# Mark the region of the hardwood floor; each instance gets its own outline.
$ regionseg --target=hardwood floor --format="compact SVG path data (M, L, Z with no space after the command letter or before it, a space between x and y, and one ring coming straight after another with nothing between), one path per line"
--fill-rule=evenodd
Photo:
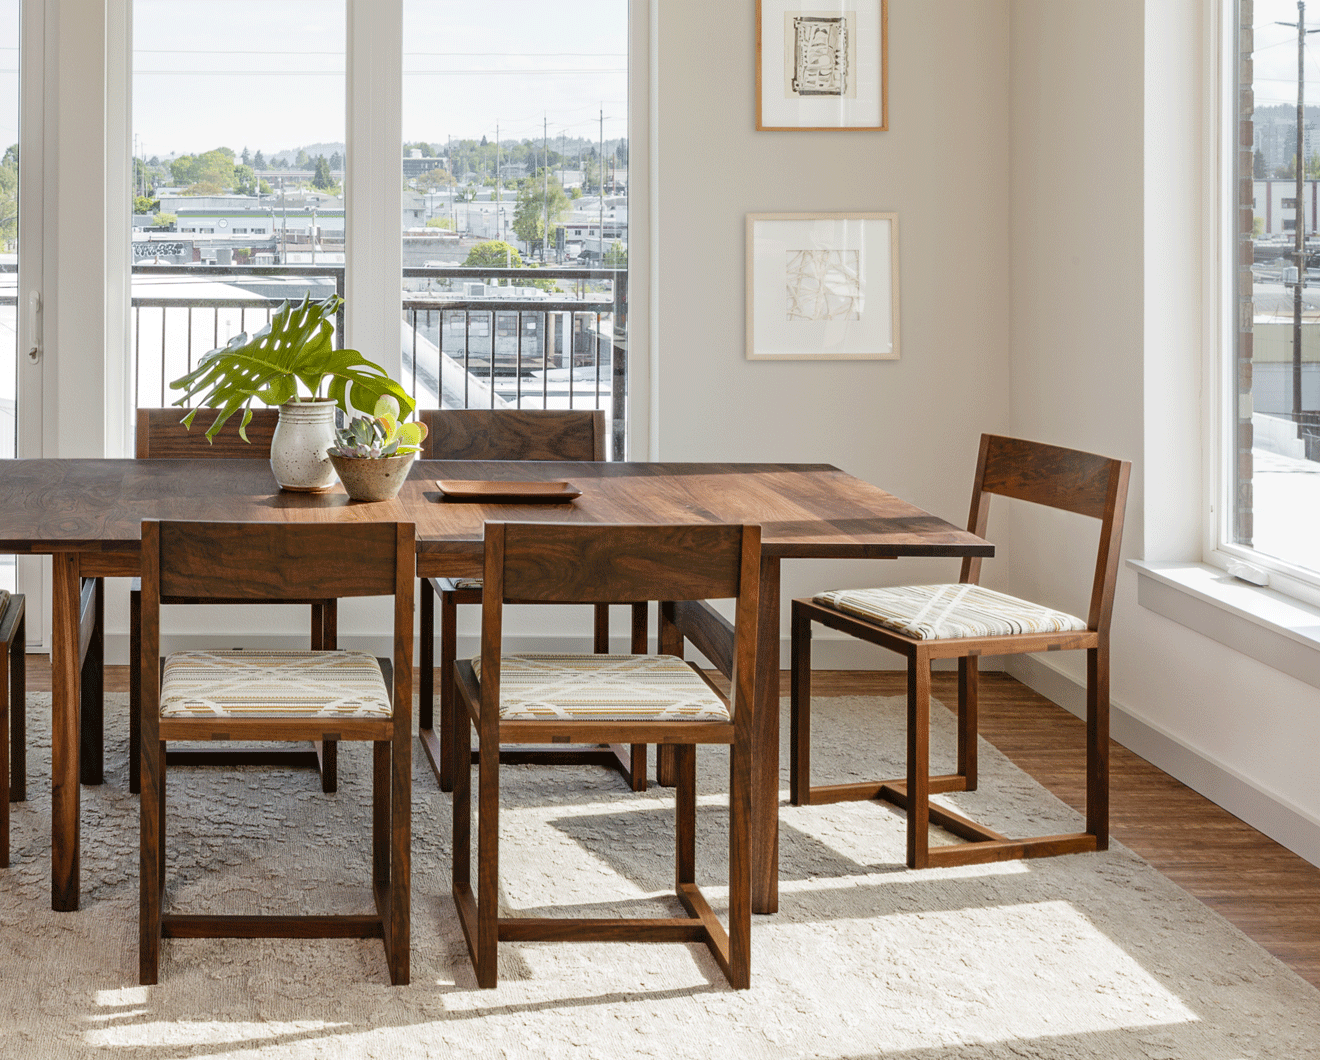
M1320 980L1320 870L1124 748L1116 744L1111 749L1111 832L1115 837L1317 987ZM1064 801L1078 809L1084 809L1085 781L1084 726L1080 721L1009 676L986 672L982 677L980 704L981 733L1021 768ZM812 690L819 696L856 694L905 695L905 677L901 672L815 671ZM45 656L28 657L28 688L50 690L50 666ZM933 675L933 694L947 704L956 703L956 674L940 671ZM127 667L108 667L107 691L127 691ZM788 695L788 672L781 674L782 694Z

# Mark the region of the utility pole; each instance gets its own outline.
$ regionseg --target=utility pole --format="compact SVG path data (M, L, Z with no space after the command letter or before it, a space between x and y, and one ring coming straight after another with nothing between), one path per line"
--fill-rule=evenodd
M604 167L603 144L603 107L600 112L600 122L598 166L599 198L599 243L600 263L603 267L605 250L604 243L603 217L604 213Z
M496 160L496 171L495 202L497 229L497 238L503 241L501 198L500 145L499 126L497 122L496 131L496 145L497 149Z
M1306 276L1304 187L1305 169L1304 144L1304 50L1306 34L1318 31L1305 29L1305 0L1298 0L1298 22L1277 24L1297 29L1298 77L1297 98L1295 176L1295 255L1297 272L1294 293L1292 400L1294 422L1300 424L1302 420L1302 324L1303 292Z
M548 185L549 168L548 163L548 118L543 111L543 152L544 174L543 173L545 223L542 244L542 262L548 262L548 244L550 236L550 213L549 208Z

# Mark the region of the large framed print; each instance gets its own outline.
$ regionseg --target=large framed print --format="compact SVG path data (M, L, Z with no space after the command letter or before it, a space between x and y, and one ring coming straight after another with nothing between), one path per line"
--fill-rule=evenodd
M750 360L843 359L899 359L898 215L891 213L781 213L748 215L746 237L746 356Z
M887 91L887 0L757 0L757 130L886 130L888 126Z

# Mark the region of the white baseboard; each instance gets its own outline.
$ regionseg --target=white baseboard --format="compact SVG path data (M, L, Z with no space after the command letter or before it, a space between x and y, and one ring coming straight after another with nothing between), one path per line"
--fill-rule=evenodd
M1111 698L1111 735L1115 740L1314 865L1320 865L1320 822L1225 764L1216 760ZM1004 670L1024 684L1080 718L1085 718L1086 686L1037 656L1013 656L1005 660Z

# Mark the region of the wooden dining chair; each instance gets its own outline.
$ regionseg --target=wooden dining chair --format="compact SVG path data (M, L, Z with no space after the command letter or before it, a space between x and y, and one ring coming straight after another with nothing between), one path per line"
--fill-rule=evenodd
M143 697L140 817L140 982L157 982L162 938L382 938L392 984L409 982L412 624L415 569L415 525L408 523L309 524L172 522L143 522L142 653ZM373 885L376 913L350 916L265 915L184 915L164 912L167 744L175 740L288 742L313 739L373 741ZM394 603L392 659L376 659L360 651L187 651L171 653L158 670L161 604L246 600L253 602L390 595Z
M481 657L456 663L453 823L453 893L479 986L495 987L499 941L703 941L734 988L747 988L750 974L750 785L757 606L760 574L760 527L719 524L650 526L490 523L485 524ZM665 744L677 748L676 897L689 915L656 919L580 919L499 916L500 744L543 741ZM730 703L698 669L675 655L506 655L501 652L503 608L507 602L619 603L735 598L736 602ZM725 932L695 883L696 744L729 744L732 761L729 794L729 927ZM475 894L471 878L471 737L474 724L478 736L477 879ZM674 628L662 607L661 644L674 643Z
M0 867L8 867L10 863L10 802L26 801L26 666L25 599L24 595L5 592L0 603Z
M428 429L423 458L439 460L506 461L602 461L606 459L606 424L603 410L429 409L417 413ZM454 695L453 666L455 658L458 605L480 605L482 584L480 578L422 578L420 634L419 727L425 747L437 771L441 790L453 791L451 718ZM645 744L628 747L531 749L506 748L503 754L505 762L539 762L545 764L590 763L617 768L634 791L647 789L647 753ZM434 605L438 595L441 611L441 638L439 667L440 734L437 741L434 732ZM646 653L648 607L641 603L632 609L631 644L633 653ZM593 650L601 655L609 652L609 606L595 607Z
M204 436L215 410L201 409L191 430L180 423L187 410L172 407L137 409L135 453L136 459L267 459L280 412L273 408L255 408L245 430L247 442L238 433L239 416L231 420L212 442ZM224 766L257 764L319 769L323 791L328 793L337 790L337 750L333 740L329 744L317 742L311 750L177 749L171 752L174 766ZM139 665L141 608L140 579L133 579L130 586L130 691L129 788L134 794L140 790L139 763L141 672ZM337 633L337 602L333 599L289 601L311 605L311 649L334 650Z
M991 494L1016 498L1098 519L1100 530L1089 611L1086 620L979 586L981 558L964 558L959 583L827 592L792 602L791 754L791 802L796 805L882 798L907 809L907 865L912 868L957 865L1108 849L1109 636L1130 463L1051 445L987 434L982 436L968 523L969 532L985 537ZM978 658L983 655L1023 654L1058 650L1087 651L1087 791L1085 832L1023 839L1010 838L929 802L931 794L977 789ZM812 786L810 777L811 667L811 623L818 623L904 655L908 668L906 780ZM929 776L930 662L942 658L959 659L956 773ZM929 846L928 834L932 821L964 840L961 844Z

